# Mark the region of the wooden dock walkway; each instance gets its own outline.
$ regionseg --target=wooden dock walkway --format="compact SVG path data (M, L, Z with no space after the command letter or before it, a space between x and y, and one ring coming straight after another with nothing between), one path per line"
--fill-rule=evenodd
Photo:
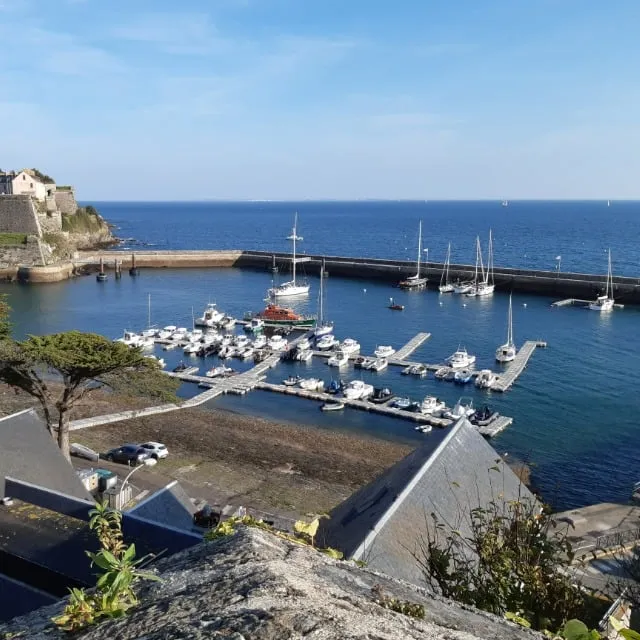
M498 416L495 420L488 425L482 426L478 426L477 428L480 434L488 438L493 437L502 431L513 423L513 418L506 416Z
M547 343L542 341L527 341L519 350L514 360L510 363L508 368L504 373L499 375L497 382L492 386L491 390L495 391L504 392L510 388L525 369L529 360L536 348L546 348Z
M431 333L427 332L420 332L402 347L395 352L392 359L398 361L403 361L427 340L431 337Z
M588 307L594 301L575 298L570 298L557 301L556 301L551 304L552 307L558 307L573 306ZM624 304L614 303L614 308L624 309Z

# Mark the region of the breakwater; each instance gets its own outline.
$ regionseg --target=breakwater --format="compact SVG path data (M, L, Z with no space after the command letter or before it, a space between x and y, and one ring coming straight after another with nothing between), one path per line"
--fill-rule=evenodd
M137 252L105 251L82 254L73 264L76 269L97 267L102 256L107 268L113 268L117 260L124 270L130 268L134 259L139 268L187 268L230 267L262 270L270 270L275 262L281 274L286 274L291 257L288 253L239 251L141 251ZM606 275L587 274L495 267L494 277L497 290L520 292L550 296L593 299L605 289ZM323 262L329 275L370 280L381 280L394 283L415 272L415 262L395 260L313 255L305 254L309 260L304 266L306 273L319 273ZM615 301L625 304L640 304L640 278L613 276ZM443 263L429 262L422 266L423 273L429 278L428 286L435 289L439 285L444 267ZM474 265L450 264L450 281L473 279Z

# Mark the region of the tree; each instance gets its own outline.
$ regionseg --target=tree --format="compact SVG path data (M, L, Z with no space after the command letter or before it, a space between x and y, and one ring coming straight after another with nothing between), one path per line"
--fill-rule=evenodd
M428 584L448 597L498 615L522 618L534 629L555 631L571 618L584 618L586 613L585 594L569 568L574 555L566 533L556 529L549 510L534 500L521 497L513 501L494 500L483 506L471 509L469 513L459 513L456 522L445 524L433 513L426 517L425 530L414 555Z
M41 336L31 336L21 342L6 339L0 342L0 380L21 389L38 400L42 408L49 433L56 439L64 455L69 459L69 427L70 413L74 406L87 395L106 386L121 389L126 387L130 393L138 393L164 401L175 401L178 382L161 372L156 362L144 356L139 348L134 349L96 334L71 331L63 333Z

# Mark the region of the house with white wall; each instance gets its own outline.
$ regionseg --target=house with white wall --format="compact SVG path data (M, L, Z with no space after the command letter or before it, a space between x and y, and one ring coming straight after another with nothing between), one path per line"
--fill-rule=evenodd
M12 191L13 195L29 195L43 202L49 197L54 196L56 189L55 183L44 183L32 170L26 169L16 174L12 181Z

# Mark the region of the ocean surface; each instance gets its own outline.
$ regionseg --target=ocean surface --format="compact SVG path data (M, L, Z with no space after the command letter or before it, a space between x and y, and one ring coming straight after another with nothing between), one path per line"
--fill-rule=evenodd
M512 203L507 208L491 202L410 203L406 202L306 203L101 203L98 207L130 248L224 248L286 250L294 210L299 212L299 233L308 252L409 259L416 251L417 222L422 217L431 258L442 260L448 240L452 242L455 260L472 262L475 234L486 236L491 226L496 240L496 265L553 268L556 255L562 255L562 269L591 272L606 269L605 249L611 246L615 273L640 274L635 240L639 237L640 203ZM547 340L548 349L537 349L516 385L506 394L489 393L432 379L417 380L402 376L396 367L379 374L346 369L338 375L346 379L361 378L417 400L435 394L452 406L461 395L470 396L476 406L487 403L515 420L512 426L491 441L496 450L532 464L534 485L555 508L563 509L605 501L625 502L640 474L639 410L640 342L636 339L640 310L631 307L604 315L575 308L551 309L549 297L513 295L515 343L531 339ZM188 326L210 300L235 317L263 308L272 273L231 269L142 270L141 276L98 284L91 276L62 283L28 286L1 284L0 291L9 293L18 334L43 333L77 328L119 338L124 329L143 329L147 324ZM336 336L357 338L366 354L382 343L399 347L421 330L433 335L412 357L430 363L441 362L461 344L478 357L476 368L497 367L492 354L506 338L508 297L497 292L492 298L470 299L428 291L409 293L378 283L329 277L326 281L326 313L336 324ZM414 432L414 424L352 410L327 414L319 411L317 402L254 391L244 397L228 396L212 403L220 408L274 419L375 434L380 437L416 443L431 436ZM331 379L339 374L320 361L307 364L284 363L269 372L269 380L279 381L294 373ZM310 272L311 295L296 305L300 311L316 313L319 279ZM171 368L186 357L180 352L158 350ZM387 305L391 296L406 306L403 313L388 311ZM218 360L192 358L203 372ZM186 396L197 392L194 386L184 385L180 392ZM251 365L232 360L237 370Z

